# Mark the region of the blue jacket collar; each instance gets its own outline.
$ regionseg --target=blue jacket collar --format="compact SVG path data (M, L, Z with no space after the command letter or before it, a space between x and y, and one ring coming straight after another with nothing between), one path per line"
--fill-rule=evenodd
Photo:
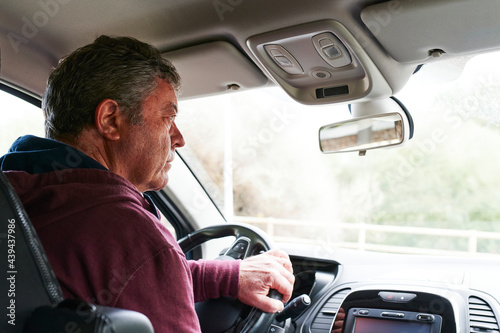
M5 171L24 171L31 174L37 174L74 168L95 169L107 170L103 165L77 149L71 146L55 140L41 138L31 135L27 135L19 138L13 143L7 154L0 158L0 170Z

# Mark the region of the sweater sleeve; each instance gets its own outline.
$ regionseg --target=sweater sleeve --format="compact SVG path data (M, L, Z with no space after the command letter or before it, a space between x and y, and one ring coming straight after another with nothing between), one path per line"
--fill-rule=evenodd
M225 296L230 296L236 299L238 294L240 260L231 261L211 260L189 260L188 264L190 268L193 279L194 294L195 302L203 301L203 300Z
M153 256L139 267L126 283L124 287L120 292L113 306L137 311L146 315L151 321L156 332L200 332L199 323L194 308L194 303L189 266L183 255L174 248L167 248Z

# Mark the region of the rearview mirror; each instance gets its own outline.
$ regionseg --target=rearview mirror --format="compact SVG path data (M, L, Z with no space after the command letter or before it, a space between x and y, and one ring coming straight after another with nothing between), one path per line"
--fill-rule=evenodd
M413 122L409 113L402 103L393 97L385 99L355 104L351 109L351 113L356 118L340 122L327 125L320 128L319 133L320 148L323 153L334 153L359 151L359 155L364 155L367 150L387 147L399 145L411 138L413 134Z
M395 113L386 114L363 117L323 126L319 131L320 147L321 151L327 153L337 152L364 151L371 149L391 146L402 143L404 139L403 130L403 120L400 114Z

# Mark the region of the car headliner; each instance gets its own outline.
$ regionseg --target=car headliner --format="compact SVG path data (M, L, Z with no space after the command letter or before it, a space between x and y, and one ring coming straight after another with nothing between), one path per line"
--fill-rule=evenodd
M435 0L412 1L408 0L392 1L380 9L374 8L371 19L363 9L382 1L364 0L318 0L314 1L292 0L214 0L152 1L114 0L103 1L45 0L33 1L5 0L0 3L0 23L1 81L24 89L39 97L43 93L47 76L59 59L78 47L90 42L99 34L118 35L128 35L152 43L168 56L169 52L183 50L182 57L187 63L182 64L181 76L185 77L184 86L194 86L202 80L201 84L189 91L184 97L198 96L222 91L219 86L226 87L228 78L217 73L228 73L225 61L213 62L198 49L190 47L216 41L223 41L233 46L251 64L230 67L237 83L238 79L254 75L257 81L241 87L252 87L272 84L276 82L257 60L247 44L250 37L276 30L322 20L334 20L340 22L361 44L392 89L392 94L400 90L411 74L420 63L434 60L430 57L420 59L410 55L422 52L421 45L415 42L415 35L425 39L431 46L434 40L440 42L434 48L453 50L452 56L500 46L500 23L493 19L500 5L494 0L482 1L483 8L470 12L470 5L477 7L477 1ZM405 24L409 17L425 17L437 12L443 20L432 19ZM410 60L400 61L394 59L402 53L408 55ZM424 38L418 33L418 29L423 30ZM474 45L468 42L474 36Z

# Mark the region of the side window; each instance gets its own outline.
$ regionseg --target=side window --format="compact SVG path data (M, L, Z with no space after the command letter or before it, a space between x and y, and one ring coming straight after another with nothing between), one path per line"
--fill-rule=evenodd
M160 212L161 222L171 233L175 239L177 239L177 235L175 230L174 228L165 216Z
M19 137L23 135L30 134L43 137L44 135L44 120L43 113L41 109L19 98L0 90L0 156L6 153L13 142Z

